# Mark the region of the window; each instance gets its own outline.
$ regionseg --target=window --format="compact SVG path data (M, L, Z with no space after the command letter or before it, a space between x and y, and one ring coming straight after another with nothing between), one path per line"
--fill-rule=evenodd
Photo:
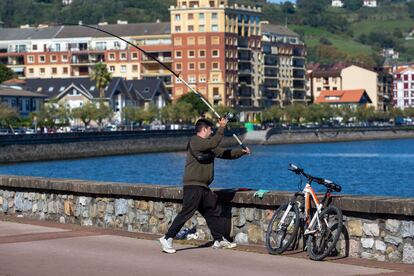
M181 32L181 26L175 26L175 32Z
M216 82L215 83L219 82L219 76L217 74L213 74L212 77L212 82Z
M174 45L182 45L182 41L181 37L176 37L174 40Z
M52 55L51 58L51 62L56 62L57 60L57 59L56 55Z
M212 20L217 20L218 18L218 13L217 12L213 12L212 15Z
M194 58L195 56L195 51L193 50L189 50L188 53L188 57L190 58Z
M127 58L127 53L123 52L122 51L120 59L122 60L126 60Z
M40 68L40 75L44 75L45 73L45 68Z
M188 28L188 32L193 32L194 30L194 26L193 25L189 25Z
M206 68L206 63L204 62L200 62L199 65L199 69L201 70L205 70Z
M28 56L28 63L34 63L34 56Z
M53 92L54 88L55 87L49 87L48 92Z
M204 75L200 75L199 78L199 82L204 83L206 82L206 76Z
M189 78L189 83L196 83L196 76L192 75L190 75Z
M194 18L194 14L193 13L189 13L188 16L188 20L193 20Z
M52 69L52 74L55 75L57 74L57 69L58 68L54 67Z
M138 70L138 65L133 65L132 67L132 71L135 72L139 71Z
M213 24L212 27L212 32L218 32L219 30L219 29L217 24Z
M175 57L178 58L182 58L182 52L180 51L175 51Z
M62 70L63 74L68 74L68 68L67 67L63 67L63 72Z
M205 57L206 55L206 51L204 50L199 50L199 57Z
M33 68L29 68L28 70L29 74L34 74L34 69Z
M109 66L109 72L115 72L115 66Z
M115 53L110 53L109 56L109 60L115 60Z
M66 55L62 55L62 62L67 62L68 60L68 56Z
M195 38L193 37L188 37L187 40L187 44L190 45L195 45Z
M195 68L195 64L193 63L188 63L188 69L190 70L194 70Z
M205 17L204 13L199 13L198 15L199 21L204 21Z
M121 73L126 73L127 71L127 66L125 65L121 65L120 70Z
M199 32L205 32L205 26L203 25L199 25Z
M175 21L180 21L181 19L181 18L180 14L176 14L175 17Z
M180 63L176 63L175 67L177 71L178 70L181 71L182 69L182 64Z
M131 54L131 59L133 60L137 60L138 58L138 53L135 52Z
M219 50L212 50L212 57L219 57Z
M38 49L38 45L37 44L33 44L32 46L32 50L36 51Z
M40 55L39 58L39 62L41 63L45 63L46 61L46 59L44 55Z
M215 70L219 69L219 63L217 62L213 62L212 65L212 69L217 69Z
M213 96L219 96L219 88L218 87L214 87L213 90Z
M116 49L120 49L121 47L121 45L119 41L115 41L114 44L114 48Z
M198 44L201 45L205 45L206 43L206 38L204 37L198 37Z
M99 50L106 50L106 42L96 42L96 48ZM116 47L114 43L115 49Z
M213 36L212 39L212 45L219 45L220 43L220 38L217 36Z

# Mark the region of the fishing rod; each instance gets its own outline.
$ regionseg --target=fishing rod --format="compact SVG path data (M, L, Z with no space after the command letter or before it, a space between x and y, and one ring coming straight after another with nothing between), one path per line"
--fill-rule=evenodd
M78 24L64 24L62 25L80 26L96 30L107 34L125 42L126 43L137 49L143 53L148 57L152 59L162 66L164 68L170 72L178 79L188 88L203 101L206 105L213 113L218 119L222 118L217 112L203 96L195 89L187 83L184 79L180 77L179 73L177 73L150 53L149 53L140 47L121 37L117 35L107 31L94 26L93 26L80 23ZM246 147L235 133L231 134L243 149L246 149Z

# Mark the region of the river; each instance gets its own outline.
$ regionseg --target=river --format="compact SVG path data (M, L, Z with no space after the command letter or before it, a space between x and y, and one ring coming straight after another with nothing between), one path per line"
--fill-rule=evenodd
M300 183L300 178L287 170L289 163L294 163L304 168L310 174L327 178L343 186L342 194L369 195L380 195L406 197L414 197L414 139L403 139L399 140L388 140L330 143L263 146L251 146L252 154L237 160L216 160L215 179L211 187L220 188L244 188L295 191ZM36 162L6 165L0 165L0 174L39 176L58 178L68 178L115 182L137 183L171 185L180 185L185 161L185 152L180 152L167 153L142 154L44 162Z

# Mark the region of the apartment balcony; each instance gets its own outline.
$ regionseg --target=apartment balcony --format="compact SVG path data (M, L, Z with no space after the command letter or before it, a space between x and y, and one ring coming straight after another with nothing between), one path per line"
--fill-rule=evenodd
M263 92L262 97L269 99L279 99L280 97L280 92L277 90L273 90L265 89Z
M236 94L237 97L249 97L249 99L252 95L252 88L250 87L239 87L238 92Z
M143 57L142 61L140 62L143 64L153 64L158 63L158 62L151 58L147 57ZM156 59L162 62L170 63L172 62L172 58L170 57L162 57L154 56Z
M250 50L248 40L248 38L244 37L239 37L238 40L238 45L237 45L239 49L246 49Z
M274 68L267 68L265 67L264 73L264 77L267 78L277 78L279 73L279 70Z
M250 75L252 74L252 70L250 69L239 69L238 71L238 75Z

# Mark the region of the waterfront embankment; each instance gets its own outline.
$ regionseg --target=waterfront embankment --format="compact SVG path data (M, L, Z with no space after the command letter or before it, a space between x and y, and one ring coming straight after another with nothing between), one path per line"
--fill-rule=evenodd
M36 161L55 160L104 156L159 152L183 151L186 149L189 137L194 134L194 130L181 130L177 131L137 131L78 133L64 133L29 135L20 135L0 136L0 163L10 163ZM414 127L385 127L383 128L337 128L315 129L283 129L275 128L263 131L256 131L248 132L244 129L237 129L236 132L245 144L263 144L267 145L278 144L308 143L354 141L388 139L414 138ZM224 146L236 146L237 142L231 137L231 133L227 132L222 144Z
M154 234L163 234L181 207L182 189L177 187L141 184L137 185L76 180L10 176L1 175L0 180L0 214L71 224ZM341 236L341 255L388 262L414 264L414 203L412 198L356 196L341 196L333 198L333 203L343 210L345 226ZM263 246L263 242L268 223L277 207L289 200L291 193L273 191L265 194L263 198L255 198L252 191L216 190L222 205L223 222L228 228L237 243ZM196 227L199 239L203 240L212 238L204 220L197 212L185 226Z
M173 131L133 131L111 132L71 133L38 134L32 135L16 135L0 136L0 163L10 163L34 161L56 160L91 157L157 152L185 151L189 138L194 134L194 130L175 130ZM222 143L225 146L237 145L230 133L226 133ZM243 139L245 132L244 128L233 131Z

